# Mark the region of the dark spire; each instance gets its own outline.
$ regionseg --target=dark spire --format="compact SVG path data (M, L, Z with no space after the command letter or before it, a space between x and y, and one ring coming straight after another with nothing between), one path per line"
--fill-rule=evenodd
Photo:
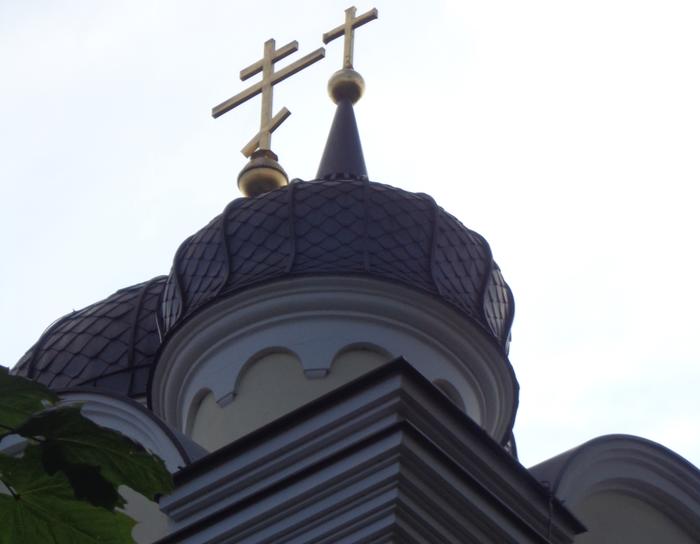
M367 178L367 172L352 103L348 98L337 101L337 108L317 174L317 179L326 179L338 177L349 179Z
M338 105L317 175L317 179L325 179L338 178L351 179L368 178L354 112L353 106L362 96L365 86L362 76L353 67L354 45L354 30L378 17L377 9L372 9L357 17L355 6L345 10L345 20L343 24L324 34L322 40L326 44L342 36L344 43L343 68L332 75L328 83L328 92L333 101Z

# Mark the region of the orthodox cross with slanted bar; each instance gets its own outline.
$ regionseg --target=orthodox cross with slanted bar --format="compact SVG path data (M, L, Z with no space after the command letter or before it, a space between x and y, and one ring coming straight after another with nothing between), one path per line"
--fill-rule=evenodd
M345 23L324 34L323 35L323 41L325 45L331 41L341 36L344 36L344 46L343 69L353 69L354 28L355 29L371 21L378 18L378 10L374 8L355 18L356 10L354 6L345 10Z
M290 55L298 50L298 43L293 41L279 49L275 48L275 40L271 39L265 42L263 58L244 69L240 73L240 79L244 81L257 74L262 72L262 80L220 104L212 109L212 116L216 118L224 114L253 97L262 93L262 100L260 130L248 143L242 150L244 156L249 157L258 149L270 150L272 132L291 114L285 106L276 114L272 117L273 86L323 58L325 54L325 48L320 48L278 71L274 72L274 63Z

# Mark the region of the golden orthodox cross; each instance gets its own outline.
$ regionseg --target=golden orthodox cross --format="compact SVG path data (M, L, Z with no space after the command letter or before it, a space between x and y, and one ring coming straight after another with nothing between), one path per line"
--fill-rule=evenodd
M354 6L345 10L345 23L324 34L323 35L323 41L325 45L331 41L341 36L344 36L344 46L343 69L353 69L354 29L378 18L378 10L374 8L355 18L356 10Z
M272 132L291 114L285 106L273 117L273 86L323 58L325 54L325 48L320 48L278 71L274 72L274 63L290 55L298 50L298 43L293 41L279 49L275 48L275 40L271 39L265 42L263 58L244 69L240 73L240 79L244 81L257 74L262 72L262 80L220 104L212 109L212 116L216 118L224 114L253 97L262 93L262 100L260 130L248 143L242 150L244 156L249 157L258 149L270 150Z

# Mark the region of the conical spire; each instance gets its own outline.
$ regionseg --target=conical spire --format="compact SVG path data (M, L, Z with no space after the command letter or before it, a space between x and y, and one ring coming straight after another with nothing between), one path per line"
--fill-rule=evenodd
M338 102L336 111L326 144L317 175L317 179L327 179L337 177L353 179L367 177L367 172L363 155L361 143L352 103L349 99L343 99Z
M328 84L328 91L337 108L317 174L317 179L343 178L348 179L368 178L358 130L353 108L353 104L361 98L365 86L363 78L353 67L354 30L378 17L377 9L373 9L360 16L356 16L356 7L345 9L345 23L322 35L325 44L339 37L344 36L344 45L343 68L332 75Z

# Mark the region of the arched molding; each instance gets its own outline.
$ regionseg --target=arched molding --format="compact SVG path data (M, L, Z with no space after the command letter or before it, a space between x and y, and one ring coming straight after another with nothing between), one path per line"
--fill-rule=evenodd
M192 435L192 430L196 414L205 398L213 393L209 387L204 387L197 392L194 396L192 402L193 409L188 413L187 420L183 431L186 436L191 437Z
M387 359L387 361L392 359L393 355L380 345L369 342L359 342L350 344L340 349L333 357L330 368L344 355L352 351L367 350Z
M387 359L402 355L430 380L443 378L455 385L467 402L466 411L497 440L505 441L510 433L517 405L518 387L512 368L507 359L489 337L468 319L439 299L396 284L370 278L347 276L292 277L252 288L215 302L190 317L167 338L152 378L149 401L155 413L183 432L199 391L209 387L219 405L224 406L235 396L235 385L246 364L271 346L293 353L298 357L308 378L319 378L327 374L338 355L354 346L370 346L387 354Z
M461 409L465 411L465 403L456 387L447 380L440 378L433 381L433 384L441 391L457 406Z
M370 350L349 350L340 355L326 376L310 379L304 372L299 360L288 352L273 351L257 359L244 370L239 381L239 386L231 403L224 406L219 405L211 392L190 411L191 426L188 436L212 452L262 427L349 382L382 365L387 360Z
M142 405L126 397L122 397L99 391L92 388L71 388L58 391L61 399L60 404L82 404L81 412L86 417L101 426L118 431L132 439L151 452L163 459L168 470L175 472L187 465L206 452L183 436L178 437L175 432Z
M606 494L616 494L631 497L644 502L665 515L685 531L700 539L700 471L689 462L665 447L645 439L628 435L607 435L592 440L559 457L543 463L534 469L536 473L549 463L559 465L551 482L553 492L557 497L576 511L576 506Z
M303 368L299 355L292 350L281 346L275 346L271 347L265 347L257 352L245 361L238 367L237 363L234 368L234 380L232 394L216 399L221 406L227 405L237 393L239 389L240 383L246 372L257 362L269 355L276 354L285 354L290 356ZM213 389L208 388L210 392L214 393Z

